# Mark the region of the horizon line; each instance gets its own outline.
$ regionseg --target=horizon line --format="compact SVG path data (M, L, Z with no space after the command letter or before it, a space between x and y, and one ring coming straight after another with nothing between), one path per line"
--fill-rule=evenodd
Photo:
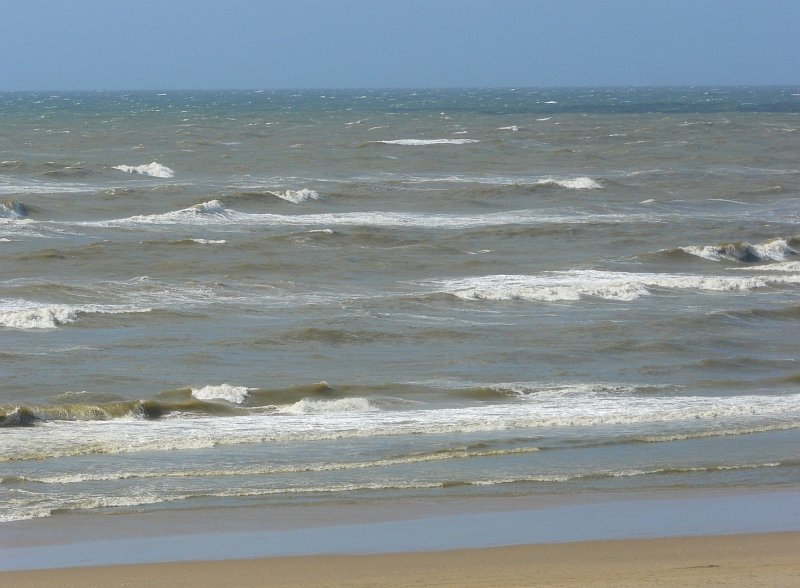
M121 88L117 89L101 88L82 88L0 89L1 94L48 92L77 93L152 92L282 92L294 91L299 92L324 91L443 91L466 90L503 90L507 91L528 90L566 90L589 89L744 89L767 88L800 88L800 82L793 83L745 84L715 84L711 83L693 84L619 84L597 85L547 85L535 86L519 85L497 86L490 85L484 86L455 85L451 86L353 86L331 87L320 86L284 87L214 87L202 88L198 87L168 88Z

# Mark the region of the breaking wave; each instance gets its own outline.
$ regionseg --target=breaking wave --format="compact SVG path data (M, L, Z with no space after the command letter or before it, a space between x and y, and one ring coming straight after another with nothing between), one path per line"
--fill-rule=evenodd
M635 221L646 222L658 222L650 215L565 213L561 214L548 214L533 210L516 210L496 213L469 215L425 213L420 214L376 211L286 215L266 213L247 213L228 208L219 200L215 199L183 209L158 214L140 215L119 219L74 223L80 226L134 226L143 224L164 225L204 225L281 226L357 226L433 228L438 229L458 229L516 224L576 224L605 222L618 223Z
M152 312L152 308L140 308L129 306L114 306L92 305L79 306L59 304L47 305L18 300L0 300L0 327L19 329L53 329L77 321L81 315L92 314L119 314Z
M314 200L319 199L320 196L318 192L305 188L298 190L288 190L276 192L269 192L270 194L287 201L297 204L309 200Z
M220 385L211 385L196 389L192 389L192 396L198 399L205 400L224 400L234 404L241 404L247 400L250 390L248 387L232 386L228 384L222 384Z
M573 270L567 271L546 272L539 275L497 275L425 282L420 284L431 286L434 292L449 294L467 300L491 300L574 301L586 297L594 297L608 300L631 301L650 294L651 289L684 289L706 291L744 291L766 287L773 284L800 284L800 276L792 275L746 276L716 276L615 272L592 270Z
M0 202L0 218L13 219L23 219L28 217L29 212L27 207L21 202L17 200L9 200Z
M133 174L138 174L158 178L170 178L174 177L174 171L168 167L156 162L152 162L149 164L144 164L136 166L127 165L123 164L115 166L111 168L121 171Z
M195 400L165 404L160 407L180 406L182 411L216 418L117 419L110 423L86 420L80 423L55 422L39 427L9 427L4 434L8 440L8 449L0 457L0 461L28 460L94 453L122 453L207 448L224 445L265 443L275 441L302 441L395 436L484 432L547 427L586 427L606 425L646 426L649 433L656 436L659 424L673 430L675 425L694 431L711 431L716 435L746 427L779 430L800 426L800 394L749 395L721 397L613 394L601 394L582 398L577 402L574 396L531 397L517 402L482 403L468 407L379 410L362 397L327 401L301 401L283 411L237 415L235 406L224 403ZM147 400L137 411L156 411L159 407L147 405ZM6 410L6 420L15 412Z
M576 177L578 178L569 179L547 178L537 181L535 185L544 186L551 186L577 190L583 190L602 189L603 187L600 183L593 179L588 177Z
M281 412L288 414L313 414L332 413L355 412L365 412L378 410L376 406L367 399L355 397L357 398L345 398L334 400L321 400L304 398L292 405L282 409Z
M786 239L776 239L760 244L751 244L747 242L708 246L690 246L681 248L682 251L701 258L713 261L719 261L723 260L730 261L750 263L769 261L786 261L798 253Z

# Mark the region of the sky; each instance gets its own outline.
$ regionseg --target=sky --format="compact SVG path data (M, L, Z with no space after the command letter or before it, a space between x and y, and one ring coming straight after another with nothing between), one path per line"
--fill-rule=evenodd
M0 0L0 91L33 90L96 90L481 87L625 86L648 85L800 85L800 0L156 0Z

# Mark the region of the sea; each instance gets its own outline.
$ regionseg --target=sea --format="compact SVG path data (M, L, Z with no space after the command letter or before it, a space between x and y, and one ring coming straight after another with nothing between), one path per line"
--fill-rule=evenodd
M637 87L633 88L419 89L0 93L0 527L81 514L94 520L121 515L304 507L379 508L397 502L487 501L507 497L589 500L594 496L638 497L651 492L796 490L800 478L800 87Z

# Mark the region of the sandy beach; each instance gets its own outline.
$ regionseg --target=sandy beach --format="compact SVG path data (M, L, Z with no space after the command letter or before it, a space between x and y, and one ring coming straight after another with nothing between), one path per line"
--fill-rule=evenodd
M379 586L458 586L462 587L511 586L713 586L800 586L800 532L719 536L624 540L535 545L420 553L266 558L261 559L168 563L10 572L0 573L0 584L20 588L59 586L66 588L133 586L189 586L196 588L219 586L251 587L262 586L329 586L356 587Z

